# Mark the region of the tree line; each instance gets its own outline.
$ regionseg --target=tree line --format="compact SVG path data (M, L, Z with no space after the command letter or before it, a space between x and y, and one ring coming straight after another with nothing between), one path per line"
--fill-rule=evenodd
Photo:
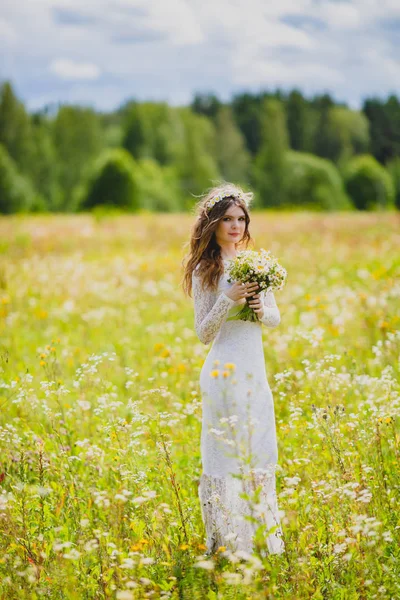
M195 94L190 106L172 107L164 102L140 102L130 99L113 112L100 112L86 107L70 105L47 106L30 114L16 95L10 81L4 81L0 88L0 213L29 212L74 212L90 210L98 206L116 207L128 211L146 210L171 212L190 210L199 195L216 183L224 180L236 183L255 192L254 208L270 207L287 209L306 208L317 210L361 210L400 208L400 102L394 94L385 99L366 98L360 110L354 110L324 94L307 99L299 90L238 94L225 104L212 94Z

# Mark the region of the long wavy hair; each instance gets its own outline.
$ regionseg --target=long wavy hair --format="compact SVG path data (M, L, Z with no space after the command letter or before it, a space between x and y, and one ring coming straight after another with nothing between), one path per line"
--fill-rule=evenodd
M239 206L243 210L245 218L245 229L242 240L235 244L237 250L246 250L250 242L254 243L249 232L250 217L246 203L250 204L253 198L253 192L244 192L239 186L225 182L208 190L196 204L194 208L196 219L191 230L190 240L186 244L190 249L183 259L182 264L184 272L181 284L185 293L191 297L192 291L192 274L196 266L200 263L198 271L202 283L202 287L215 290L224 269L221 254L221 248L217 242L215 232L220 221L229 207L233 205ZM207 203L218 195L223 198L214 204L211 209L207 209Z

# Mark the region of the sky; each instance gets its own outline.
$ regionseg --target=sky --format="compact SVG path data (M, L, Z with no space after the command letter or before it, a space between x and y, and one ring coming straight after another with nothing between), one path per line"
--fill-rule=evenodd
M353 108L359 108L365 97L375 96L384 98L393 93L400 96L400 0L40 0L3 0L0 6L0 81L10 80L18 96L30 110L38 110L49 104L79 104L106 111L114 110L129 99L165 101L174 106L189 104L196 93L214 93L222 101L230 101L235 94L280 89L286 91L297 87L308 97L316 93L330 92L335 100L346 103Z

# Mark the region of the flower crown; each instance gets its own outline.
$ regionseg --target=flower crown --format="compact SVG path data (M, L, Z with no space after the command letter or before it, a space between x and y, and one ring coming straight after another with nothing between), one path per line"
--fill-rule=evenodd
M243 201L248 207L249 203L244 195L240 192L236 193L231 193L227 192L224 194L219 194L215 196L206 203L206 209L208 213L211 210L214 205L214 204L227 197L233 196Z

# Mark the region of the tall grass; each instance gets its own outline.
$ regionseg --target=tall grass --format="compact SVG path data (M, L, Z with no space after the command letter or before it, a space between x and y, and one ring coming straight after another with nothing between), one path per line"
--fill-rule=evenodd
M399 221L397 214L370 214L254 213L250 230L258 247L270 248L288 270L288 286L276 295L282 318L279 328L262 330L267 373L274 397L279 450L277 485L286 549L283 555L267 555L258 538L254 556L220 547L216 554L207 557L197 489L201 472L200 449L201 405L199 374L208 349L195 337L192 301L180 289L181 262L192 219L185 215L112 216L100 220L90 216L7 217L0 221L0 597L9 599L170 598L251 598L376 599L400 597L399 343L400 288Z

